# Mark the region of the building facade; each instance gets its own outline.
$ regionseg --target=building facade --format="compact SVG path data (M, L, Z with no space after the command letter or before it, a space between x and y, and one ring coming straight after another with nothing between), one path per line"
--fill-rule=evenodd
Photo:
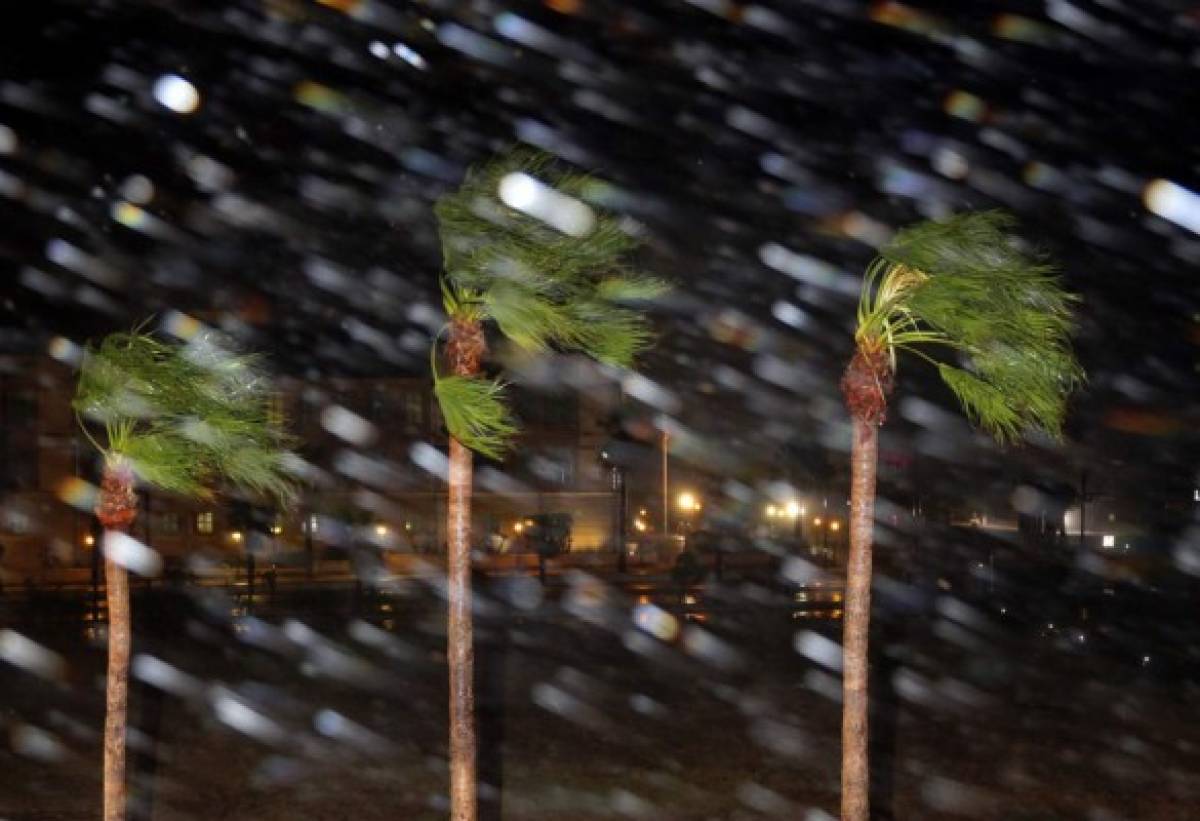
M132 533L168 559L197 554L236 563L251 549L268 561L299 562L344 557L351 548L369 545L386 550L438 554L446 544L446 492L442 473L447 437L428 378L332 378L319 381L279 379L271 412L295 438L306 481L298 502L288 510L276 510L256 500L192 500L143 488L142 507ZM42 577L49 568L89 566L98 537L91 512L99 471L95 451L78 427L71 405L75 372L51 356L0 356L0 571L8 583ZM571 550L613 549L614 494L599 455L607 436L607 398L511 389L515 410L522 423L522 435L512 457L501 464L477 457L473 510L474 540L478 546L522 550L521 523L530 516L551 513L571 514Z

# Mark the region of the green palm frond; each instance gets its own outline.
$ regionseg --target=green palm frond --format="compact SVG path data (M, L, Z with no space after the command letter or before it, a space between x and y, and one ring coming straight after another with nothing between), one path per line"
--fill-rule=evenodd
M270 387L255 357L231 353L212 335L200 334L185 345L169 344L141 332L112 334L87 351L81 366L74 406L80 417L104 426L105 442L97 443L107 457L127 462L143 482L184 495L204 495L211 482L222 480L287 501L294 493L294 482L283 461L290 441L268 417Z
M441 198L435 208L442 239L444 270L441 280L444 306L453 323L494 323L502 335L519 348L536 353L552 350L579 352L610 365L627 368L651 340L650 325L639 304L662 296L670 288L664 281L628 270L624 258L640 244L617 217L600 206L611 199L611 187L587 175L563 170L550 155L521 148L469 172L460 189ZM434 367L435 391L452 435L467 446L496 459L515 432L498 383L461 376L439 378ZM516 180L531 192L528 207L500 192ZM563 215L577 217L568 225Z
M561 170L547 154L519 149L469 173L460 189L440 199L435 208L442 236L445 271L442 284L447 313L459 319L466 304L482 312L478 319L495 321L501 332L518 346L537 352L551 347L592 354L593 334L581 325L592 311L579 306L652 300L669 290L664 281L626 271L624 259L640 242L623 228L618 217L587 201L601 198L605 186L588 175ZM587 230L570 234L500 200L500 187L511 174L538 180L552 196L572 197L571 203L589 215ZM640 312L630 310L619 326L635 330L632 348L634 354L649 341L648 322ZM621 359L627 366L633 355Z
M501 382L475 377L447 376L435 378L435 392L450 434L463 445L490 458L499 459L503 457L518 429L507 407Z
M1013 217L993 211L958 215L943 221L922 223L900 231L868 268L859 308L856 340L860 346L890 352L894 364L896 350L917 350L926 358L951 353L956 363L935 362L944 381L961 402L970 419L1001 441L1013 441L1030 429L1039 429L1055 437L1061 435L1067 397L1085 378L1070 345L1075 297L1063 290L1053 268L1044 258L1021 249L1012 239Z

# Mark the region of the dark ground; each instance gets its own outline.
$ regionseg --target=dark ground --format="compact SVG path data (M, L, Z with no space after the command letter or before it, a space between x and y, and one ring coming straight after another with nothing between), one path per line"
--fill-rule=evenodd
M785 593L743 579L695 590L682 622L679 596L667 586L629 596L581 573L556 582L543 602L531 579L489 579L478 643L484 817L512 819L679 819L824 818L837 807L838 681L810 659L823 657L816 636L838 634L829 609L797 610ZM441 611L426 582L410 581L385 595L356 595L352 589L289 592L287 600L257 602L255 617L220 593L142 593L136 650L172 667L142 667L134 693L136 792L154 819L444 818L445 680ZM1200 732L1193 721L1200 694L1185 675L1163 673L1159 659L1142 666L1086 646L1063 632L1058 640L998 621L948 595L930 611L902 613L886 604L876 620L875 806L880 817L1034 819L1191 818L1200 788ZM36 612L14 608L14 629L51 647L67 659L62 679L49 681L6 663L0 673L10 745L0 755L0 818L81 820L98 814L102 651L44 601Z

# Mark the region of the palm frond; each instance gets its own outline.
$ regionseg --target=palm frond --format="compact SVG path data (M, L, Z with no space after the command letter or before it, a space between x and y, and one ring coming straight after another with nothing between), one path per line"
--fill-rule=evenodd
M451 436L470 449L494 459L501 459L518 430L505 402L502 383L477 377L447 376L435 378L435 393Z
M940 222L925 222L900 231L869 267L860 304L856 339L863 345L894 350L933 344L931 352L956 354L957 364L939 363L940 373L971 419L1003 442L1015 439L1028 429L1040 429L1055 437L1060 435L1068 396L1085 378L1070 345L1075 297L1063 290L1052 267L1043 257L1023 251L1009 235L1015 221L1007 214L993 211L959 215Z
M87 351L82 363L74 405L79 415L105 426L105 454L127 460L141 480L169 491L190 495L203 494L210 483L221 480L287 500L295 488L283 458L290 441L269 419L270 386L255 357L232 353L219 337L201 333L184 345L166 343L141 332L112 334Z
M435 208L443 241L444 264L443 287L447 311L456 317L464 302L483 309L482 319L492 319L506 337L525 350L542 351L550 347L587 353L602 349L607 360L627 365L649 337L648 324L639 311L628 309L601 334L587 326L588 317L596 313L595 306L652 300L669 290L663 280L628 272L623 258L638 246L638 239L625 230L617 217L585 200L600 199L605 187L588 175L562 170L551 156L519 149L469 173L461 188L439 200ZM591 217L587 231L567 232L503 201L499 191L504 180L515 174L536 179L546 189L542 196L573 198L564 202L587 210ZM624 330L632 336L621 344L611 337Z

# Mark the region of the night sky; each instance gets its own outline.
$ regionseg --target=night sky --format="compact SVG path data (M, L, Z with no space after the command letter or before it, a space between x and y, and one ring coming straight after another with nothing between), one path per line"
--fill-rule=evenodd
M56 334L77 341L176 309L202 317L270 355L279 369L299 375L421 373L440 312L435 285L440 256L431 205L470 166L517 142L539 146L614 183L613 205L646 231L642 266L675 281L677 292L657 308L660 342L642 369L657 386L643 415L669 411L693 459L721 471L774 459L781 446L845 448L845 422L835 384L847 357L859 274L889 232L909 222L965 209L1003 207L1018 215L1026 238L1061 263L1068 287L1080 294L1078 349L1091 382L1074 402L1069 432L1076 447L1030 446L1016 461L1070 476L1082 465L1119 463L1187 486L1196 461L1200 375L1200 140L1200 6L1187 2L868 3L839 0L749 5L715 0L645 4L560 0L545 2L404 3L279 0L209 3L129 2L43 3L0 30L0 267L4 348L43 349ZM902 363L897 405L883 446L961 465L1004 456L947 414L955 401L919 360Z

